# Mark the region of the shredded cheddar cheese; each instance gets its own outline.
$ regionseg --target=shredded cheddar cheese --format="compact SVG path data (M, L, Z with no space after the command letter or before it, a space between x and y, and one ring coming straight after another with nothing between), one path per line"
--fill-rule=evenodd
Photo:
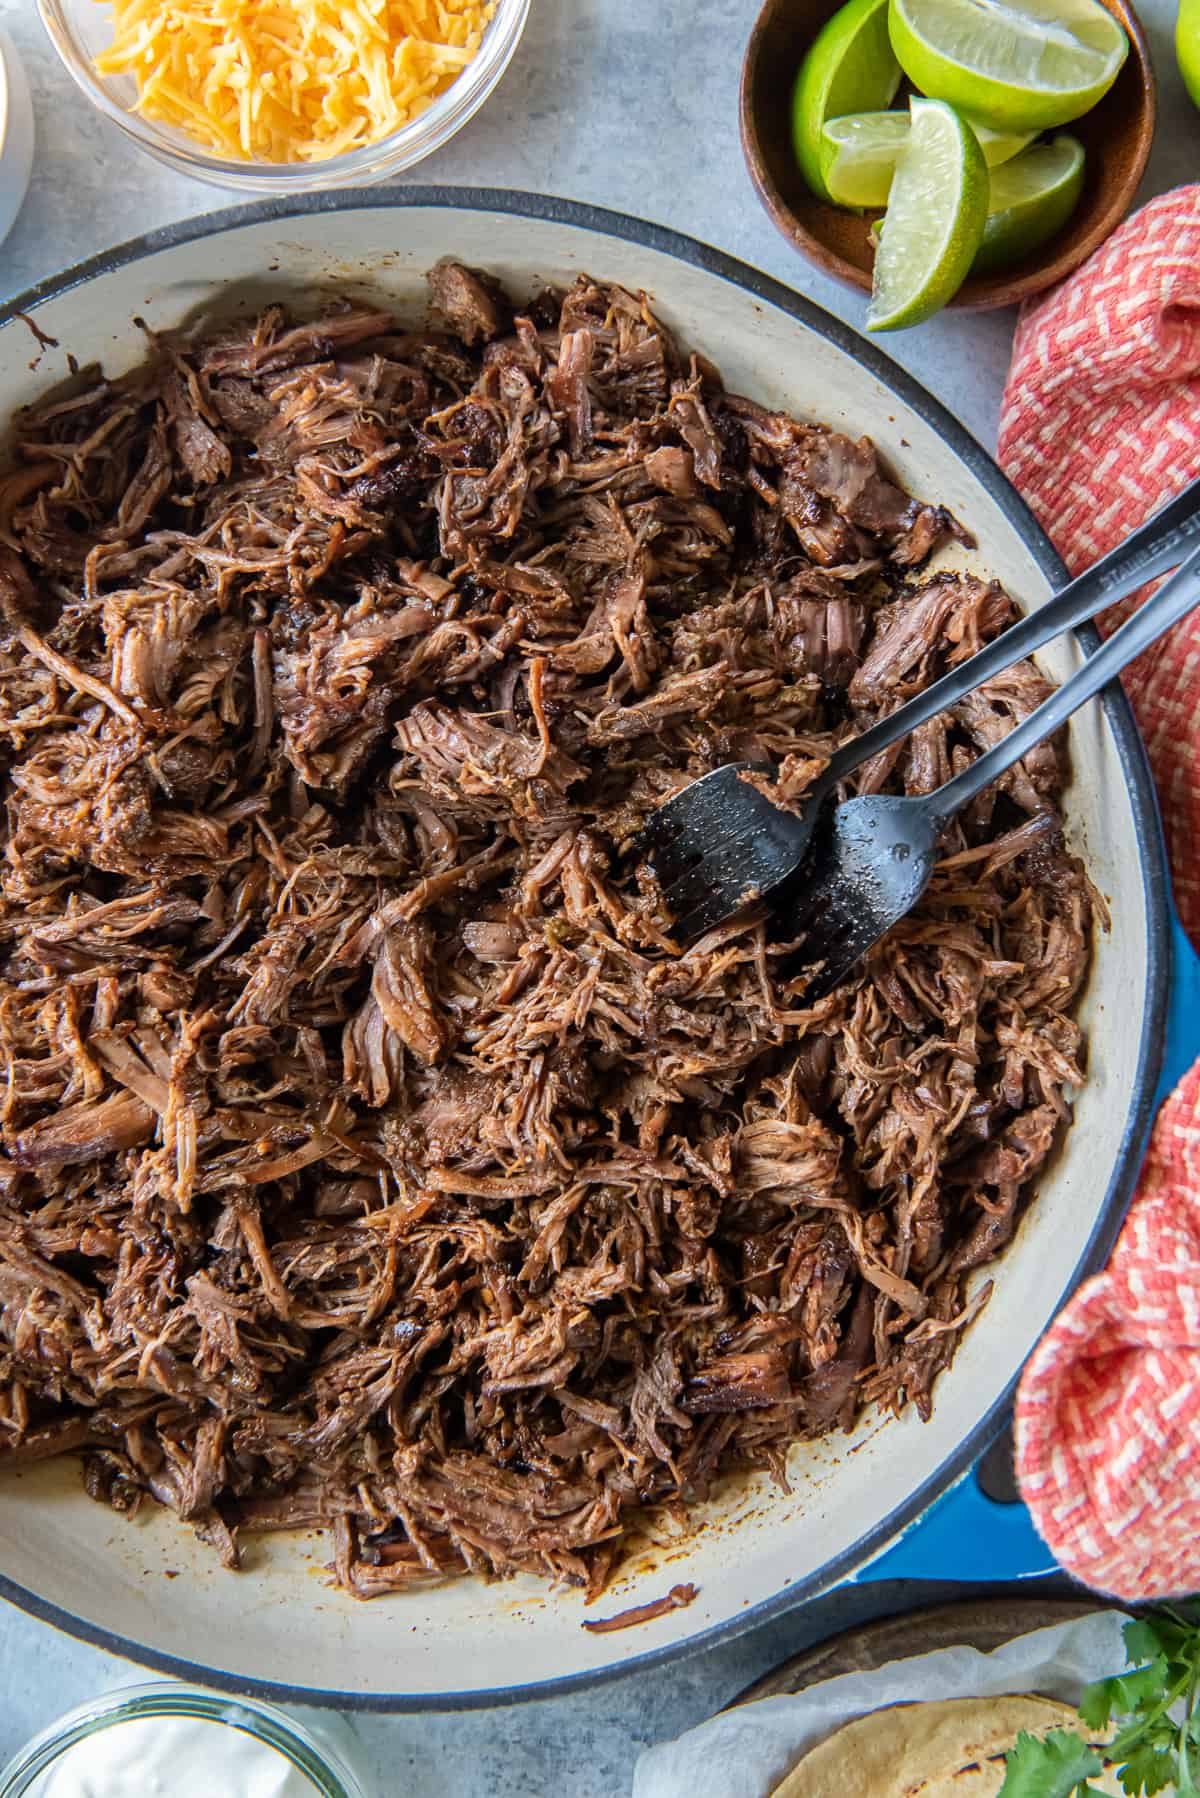
M113 0L114 42L95 64L102 76L133 75L139 87L138 109L148 118L178 128L223 157L281 163L322 160L369 145L411 122L451 85L473 59L495 10L495 0Z

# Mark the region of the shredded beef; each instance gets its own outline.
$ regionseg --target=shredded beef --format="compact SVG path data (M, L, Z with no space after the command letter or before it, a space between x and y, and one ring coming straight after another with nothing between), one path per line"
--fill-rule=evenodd
M1068 1116L1083 1046L1070 1012L1090 957L1090 887L1062 842L1057 751L1040 748L956 825L928 897L837 993L810 1005L779 926L760 905L686 949L632 846L650 810L687 781L736 758L775 767L791 804L836 747L1004 626L1013 610L999 587L923 565L959 525L888 477L873 447L729 394L632 293L585 278L520 310L490 277L446 262L432 273L436 329L345 306L308 321L275 308L237 329L153 344L146 363L116 381L93 368L18 422L15 467L0 487L0 770L5 800L0 886L0 1463L83 1451L90 1494L124 1512L148 1496L176 1510L231 1567L257 1530L329 1529L338 1582L364 1599L463 1571L537 1570L601 1591L642 1506L696 1501L730 1468L783 1470L790 1443L852 1424L866 1403L929 1412L933 1382L989 1289L967 1279L1007 1244ZM861 770L855 790L928 791L1014 726L1046 689L1024 665Z
M676 1609L684 1608L694 1602L699 1590L692 1584L678 1584L660 1599L628 1609L608 1619L586 1619L581 1627L594 1633L610 1633L656 1620Z

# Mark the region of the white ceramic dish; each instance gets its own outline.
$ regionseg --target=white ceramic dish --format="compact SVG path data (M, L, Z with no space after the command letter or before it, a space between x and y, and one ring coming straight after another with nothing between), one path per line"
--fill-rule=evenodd
M528 1580L488 1585L471 1579L364 1606L327 1585L327 1542L279 1537L251 1545L246 1572L230 1576L165 1512L130 1523L84 1497L74 1464L49 1464L0 1485L0 1591L41 1616L164 1670L266 1695L388 1710L490 1704L561 1690L713 1641L832 1585L861 1568L967 1469L996 1429L1021 1364L1072 1286L1108 1249L1136 1177L1161 1056L1168 962L1166 884L1160 834L1145 760L1123 696L1116 692L1073 723L1069 832L1112 905L1113 930L1099 940L1084 1014L1091 1041L1091 1074L1069 1136L1001 1268L994 1296L938 1387L932 1422L866 1420L853 1435L794 1450L788 1496L763 1479L732 1485L685 1540L663 1535L605 1598L604 1612L652 1599L680 1580L699 1586L696 1603L623 1635L585 1633L581 1597ZM376 295L417 316L424 310L423 271L447 251L501 273L518 293L587 270L647 291L666 320L719 364L729 386L857 433L869 432L909 487L949 505L979 538L969 564L1001 578L1024 605L1040 604L1062 572L1044 537L991 461L936 403L873 348L807 302L703 246L628 219L533 196L413 189L251 207L159 232L44 285L18 303L60 346L31 371L29 330L12 308L0 313L0 417L48 388L68 351L119 372L145 353L137 315L156 327L176 326L200 310L326 287ZM1068 642L1045 656L1060 677L1080 653Z
M11 38L0 28L0 244L6 238L23 203L31 175L34 146L34 116L30 91L25 71Z

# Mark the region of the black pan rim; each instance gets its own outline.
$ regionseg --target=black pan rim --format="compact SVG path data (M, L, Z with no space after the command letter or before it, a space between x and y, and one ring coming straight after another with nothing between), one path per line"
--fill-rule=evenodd
M620 211L521 190L416 184L398 188L340 189L219 209L150 231L44 280L0 306L0 329L78 286L173 248L247 226L356 210L443 209L488 212L589 231L654 250L707 272L778 309L870 370L887 389L942 437L1023 539L1052 587L1065 581L1066 568L1031 511L980 443L925 388L852 327L778 281L698 239ZM479 1710L579 1693L633 1673L645 1673L726 1643L839 1585L867 1565L965 1476L1003 1426L1011 1410L1019 1368L1003 1393L929 1479L848 1550L781 1592L684 1640L577 1674L512 1687L426 1694L382 1694L297 1686L249 1677L166 1654L77 1617L2 1574L0 1596L36 1618L102 1650L175 1678L266 1701L381 1714ZM1147 914L1147 965L1135 1085L1113 1173L1097 1222L1063 1288L1061 1302L1107 1259L1133 1195L1155 1108L1156 1089L1163 1066L1171 965L1171 899L1165 843L1147 755L1128 700L1118 681L1101 698L1130 796ZM1075 633L1086 654L1100 643L1090 624Z

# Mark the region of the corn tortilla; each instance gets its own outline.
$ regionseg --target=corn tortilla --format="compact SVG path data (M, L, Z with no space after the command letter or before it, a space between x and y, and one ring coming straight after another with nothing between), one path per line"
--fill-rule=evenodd
M1005 1758L1022 1730L1039 1736L1063 1728L1087 1735L1078 1713L1065 1705L1030 1694L985 1698L967 1698L891 1707L869 1714L843 1727L804 1757L775 1789L773 1798L995 1798L1004 1782ZM1121 1795L1115 1773L1107 1772L1091 1782L1099 1792Z

